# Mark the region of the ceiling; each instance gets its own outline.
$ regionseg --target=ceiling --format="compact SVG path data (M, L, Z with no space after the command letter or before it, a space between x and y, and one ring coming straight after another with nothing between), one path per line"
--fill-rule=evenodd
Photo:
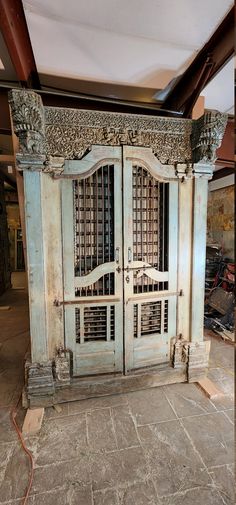
M155 102L156 91L165 88L170 81L185 70L222 21L233 5L232 0L145 0L73 0L22 0L30 37L41 85L48 88L52 87L85 93L98 94L112 98L122 97L122 86L126 86L125 91L126 97L130 96L144 102ZM234 113L234 62L232 58L219 73L215 76L201 93L205 98L205 108L217 109L223 112ZM17 82L17 77L2 36L0 32L0 81Z
M231 0L142 0L66 0L23 0L23 4L36 63L39 74L133 86L149 89L162 89L175 77L184 71L201 48L212 35L233 4ZM231 110L234 102L233 77L233 61L230 61L208 85L201 94L205 96L205 108L214 108L223 112Z

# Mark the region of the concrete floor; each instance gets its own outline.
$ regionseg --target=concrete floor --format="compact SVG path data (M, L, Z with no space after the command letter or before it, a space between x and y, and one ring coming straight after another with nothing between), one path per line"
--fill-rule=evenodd
M210 401L195 384L172 385L133 393L64 404L59 414L52 408L46 409L42 430L37 436L28 437L26 441L34 456L35 472L29 505L234 505L233 476L234 446L233 441L233 346L211 337L212 343L209 377L226 393L219 401ZM9 412L19 397L23 380L23 358L29 346L29 328L26 290L15 289L0 297L0 306L11 305L10 311L0 310L1 345L0 366L1 383L0 390L0 504L21 504L29 478L29 464L9 419ZM24 410L19 408L18 423L22 425Z

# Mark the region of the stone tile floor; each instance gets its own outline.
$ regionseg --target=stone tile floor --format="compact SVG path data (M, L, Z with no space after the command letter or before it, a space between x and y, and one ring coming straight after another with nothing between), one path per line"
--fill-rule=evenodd
M218 401L210 401L195 384L178 384L120 395L63 404L59 413L53 408L47 408L41 432L36 436L27 437L26 441L34 456L35 472L29 505L234 505L233 380L233 346L208 335L212 342L209 376L226 394ZM0 374L1 379L0 426L0 504L21 504L28 483L29 471L28 459L22 450L9 418L10 409L16 402L22 386L22 361L28 346L28 326L27 297L25 292L11 291L0 299L0 304L7 303L12 305L11 311L0 312L1 343ZM22 425L24 410L19 408L18 421Z

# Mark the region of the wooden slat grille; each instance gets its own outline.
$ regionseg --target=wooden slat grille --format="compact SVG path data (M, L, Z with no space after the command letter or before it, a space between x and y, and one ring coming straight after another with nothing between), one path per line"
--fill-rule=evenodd
M98 266L114 260L114 165L101 166L94 174L85 179L73 181L74 207L74 246L75 268L75 276L85 276ZM74 291L76 296L84 296L105 295L114 294L114 274L110 273L105 275L94 284L85 288L78 288Z
M168 202L169 184L160 182L150 175L147 170L142 167L134 166L133 169L133 260L146 262L159 271L168 271ZM144 275L138 279L134 271L134 293L141 293L168 289L168 282L156 282Z
M168 300L159 300L161 301L142 303L144 304L134 304L134 337L137 338L144 337L149 335L159 333L157 334L168 333Z
M96 306L94 307L75 308L76 342L80 344L85 342L98 341L107 341L115 339L115 306Z

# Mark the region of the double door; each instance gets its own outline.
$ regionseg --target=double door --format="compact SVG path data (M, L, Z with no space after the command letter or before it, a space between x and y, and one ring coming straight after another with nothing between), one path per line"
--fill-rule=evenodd
M171 338L176 335L177 273L177 228L178 206L178 183L174 180L163 180L154 157L150 157L149 150L125 147L114 147L100 148L95 146L83 160L69 162L65 172L65 178L61 181L64 292L64 313L65 345L73 352L73 376L85 376L97 374L129 373L137 369L155 366L169 361Z

